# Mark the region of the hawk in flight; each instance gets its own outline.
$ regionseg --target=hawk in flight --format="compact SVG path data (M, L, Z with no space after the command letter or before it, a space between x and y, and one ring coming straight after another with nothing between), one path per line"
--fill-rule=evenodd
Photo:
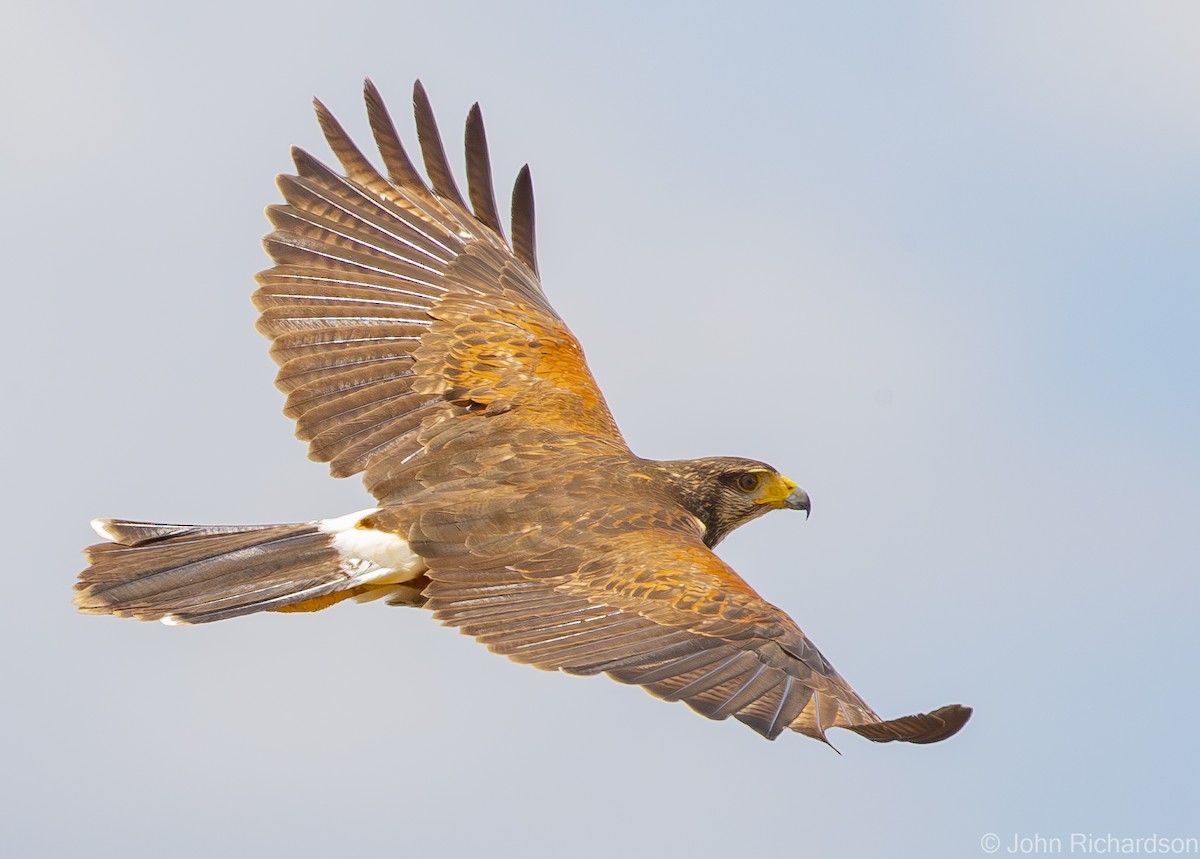
M468 114L465 133L467 196L455 183L427 95L418 81L414 90L416 126L427 182L411 161L375 87L367 81L364 100L385 173L378 172L319 101L315 111L341 172L295 149L295 173L278 177L285 203L267 209L274 229L264 240L275 266L257 276L258 329L271 340L286 409L315 460L329 462L334 477L361 474L378 507L315 522L259 526L194 526L97 519L92 526L107 541L90 547L74 600L81 611L179 624L205 623L262 611L313 612L347 599L417 606L516 661L581 675L604 674L717 720L732 716L771 740L787 728L824 741L828 728L844 727L874 741L938 742L958 732L972 711L958 704L885 722L870 709L786 614L766 601L712 551L733 529L773 509L810 510L807 493L767 464L737 457L653 462L633 455L620 433L575 339L541 290L535 249L533 188L527 166L520 171L513 192L510 235L507 239L494 194L484 126L478 104Z

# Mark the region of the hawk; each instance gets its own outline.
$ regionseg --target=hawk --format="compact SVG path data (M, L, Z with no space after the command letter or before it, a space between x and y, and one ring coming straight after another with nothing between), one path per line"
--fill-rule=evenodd
M428 97L418 80L413 101L426 182L410 159L376 88L367 81L364 100L385 173L378 172L319 100L315 112L341 172L294 148L295 173L277 179L285 203L266 210L274 229L263 242L275 266L257 276L258 329L270 339L286 409L314 460L328 462L335 478L361 473L377 507L302 524L198 526L97 519L92 526L107 541L86 549L90 565L75 584L80 611L180 624L206 623L262 611L309 612L349 599L419 607L517 662L579 675L604 674L715 719L735 718L772 740L787 728L824 741L829 728L844 727L874 741L938 742L958 732L972 712L959 704L884 722L851 688L787 614L766 601L712 551L731 530L774 509L811 510L807 493L763 461L724 457L659 462L640 458L628 448L585 362L583 350L541 290L535 249L533 189L527 165L516 177L507 239L494 195L485 131L478 104L469 111L465 132L467 196L455 183Z

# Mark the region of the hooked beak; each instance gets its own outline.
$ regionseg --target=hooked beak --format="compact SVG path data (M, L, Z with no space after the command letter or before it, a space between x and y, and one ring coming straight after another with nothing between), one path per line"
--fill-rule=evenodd
M784 505L789 509L805 510L807 520L811 512L811 502L807 493L803 490L797 487L784 499Z

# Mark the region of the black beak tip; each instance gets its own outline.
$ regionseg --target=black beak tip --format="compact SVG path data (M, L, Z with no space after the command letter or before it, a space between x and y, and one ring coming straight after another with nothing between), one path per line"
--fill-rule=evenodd
M787 507L791 509L804 510L807 520L811 514L811 500L807 493L797 487L788 497L785 502Z

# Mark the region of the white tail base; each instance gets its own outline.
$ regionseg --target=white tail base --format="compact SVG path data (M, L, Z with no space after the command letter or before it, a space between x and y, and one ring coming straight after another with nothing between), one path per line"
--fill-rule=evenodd
M355 578L364 583L400 583L416 578L426 571L427 567L423 559L412 551L408 543L396 534L361 525L362 520L377 512L377 507L339 517L317 521L318 530L331 536L331 543L351 568L356 569Z

